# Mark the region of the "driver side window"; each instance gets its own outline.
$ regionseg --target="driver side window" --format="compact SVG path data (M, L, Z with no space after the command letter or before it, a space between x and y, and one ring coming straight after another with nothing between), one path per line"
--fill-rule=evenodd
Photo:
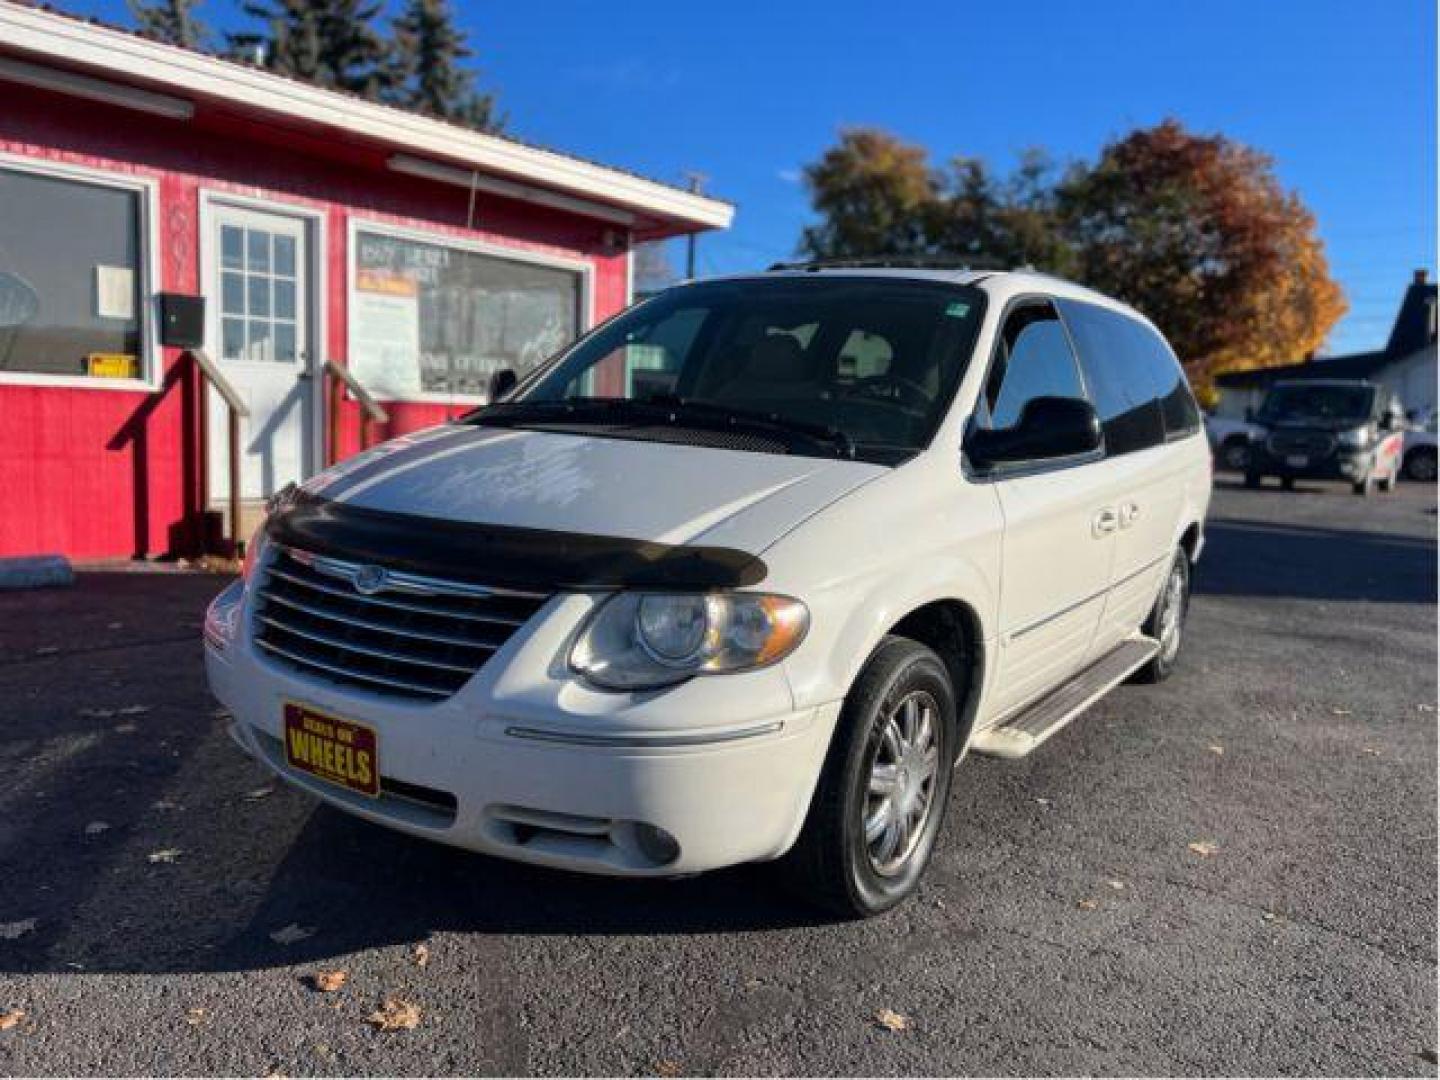
M1029 401L1039 397L1051 397L1085 399L1085 394L1075 356L1054 308L1048 302L1021 307L1011 312L1001 332L987 386L985 402L989 413L989 428L998 429L1014 427Z

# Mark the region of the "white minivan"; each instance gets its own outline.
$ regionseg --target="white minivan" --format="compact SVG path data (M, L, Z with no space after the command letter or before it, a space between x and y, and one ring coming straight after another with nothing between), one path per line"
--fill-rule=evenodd
M244 749L289 783L374 822L464 848L553 867L617 875L671 876L772 859L809 896L848 915L880 913L915 890L945 815L953 768L968 752L1023 757L1119 682L1163 679L1175 664L1210 491L1210 456L1195 402L1173 353L1151 323L1123 304L1047 275L859 265L812 265L673 287L603 324L493 403L439 428L395 439L283 493L248 550L245 575L212 603L205 625L208 676Z

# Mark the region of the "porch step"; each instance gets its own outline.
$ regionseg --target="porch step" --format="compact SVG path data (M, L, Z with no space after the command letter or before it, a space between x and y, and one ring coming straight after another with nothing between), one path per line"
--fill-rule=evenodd
M977 733L971 743L971 749L979 753L1010 759L1024 757L1086 710L1092 704L1155 656L1160 644L1153 638L1137 635L1122 643L1066 683L998 725Z

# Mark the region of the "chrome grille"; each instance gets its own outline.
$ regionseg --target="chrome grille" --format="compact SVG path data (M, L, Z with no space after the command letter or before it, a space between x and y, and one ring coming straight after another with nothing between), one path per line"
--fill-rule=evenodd
M1336 448L1336 441L1332 435L1322 432L1294 431L1276 431L1270 435L1267 441L1267 447L1272 454L1279 456L1294 454L1321 458L1329 456Z
M493 588L425 577L336 559L276 545L265 560L253 617L254 643L274 661L313 676L379 693L439 701L455 693L548 599L548 594Z

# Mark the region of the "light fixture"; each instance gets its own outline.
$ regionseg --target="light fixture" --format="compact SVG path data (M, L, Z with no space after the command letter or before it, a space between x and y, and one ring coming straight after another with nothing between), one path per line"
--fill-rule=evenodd
M635 216L629 212L607 205L492 176L482 175L475 170L449 165L403 153L391 155L387 165L392 171L545 206L628 226L634 224Z
M194 116L195 106L191 101L69 71L46 67L15 59L0 57L0 79L7 80L173 119L188 120Z

